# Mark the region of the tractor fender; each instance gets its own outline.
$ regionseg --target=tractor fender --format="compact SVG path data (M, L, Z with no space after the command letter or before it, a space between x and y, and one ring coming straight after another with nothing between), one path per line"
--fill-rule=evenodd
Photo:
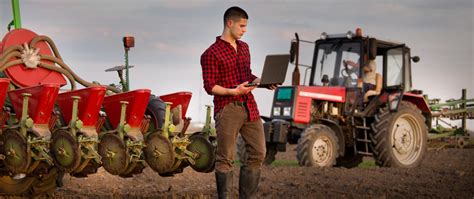
M338 139L339 149L339 155L342 156L344 155L345 151L345 137L342 129L338 124L331 120L325 119L319 119L319 122L331 128L335 133Z
M405 101L409 102L415 105L422 111L423 115L426 115L431 116L431 111L426 101L423 97L422 95L419 95L411 93L404 93L402 100Z

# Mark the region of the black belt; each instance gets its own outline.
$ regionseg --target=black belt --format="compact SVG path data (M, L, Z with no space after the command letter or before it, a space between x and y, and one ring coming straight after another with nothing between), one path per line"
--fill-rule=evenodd
M246 102L238 101L234 101L234 103L233 101L234 105L239 106L246 107Z

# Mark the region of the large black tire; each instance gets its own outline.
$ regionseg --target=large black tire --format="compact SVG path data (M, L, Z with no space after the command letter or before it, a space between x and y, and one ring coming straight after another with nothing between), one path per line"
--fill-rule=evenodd
M329 127L325 125L320 124L316 124L306 128L298 142L297 148L297 158L299 165L303 166L323 168L321 167L332 167L336 162L336 158L338 157L339 151L338 139L333 130Z
M246 150L245 143L245 142L241 136L242 135L238 135L237 142L237 147L236 145L237 151L237 155L242 165L246 165L247 157L248 159L248 154ZM266 146L266 153L265 158L263 162L264 165L271 165L275 159L277 152L276 144L267 143Z
M0 195L17 196L31 197L38 196L47 196L53 193L57 187L61 186L61 181L64 173L60 173L57 168L52 168L49 173L42 176L41 177L37 176L28 176L18 180L13 179L9 176L0 176Z
M372 124L373 133L370 134L372 151L377 165L385 167L394 167L411 168L419 166L427 150L427 137L428 129L425 123L425 119L420 110L412 103L402 101L397 112L391 112L386 108L380 109L378 114L375 116L375 120Z
M363 156L359 154L355 154L354 151L354 147L352 146L350 147L346 147L344 156L336 158L336 165L334 166L338 167L353 168L358 166L363 160Z
M158 96L152 95L151 94L148 104L145 114L151 116L150 122L150 126L148 132L153 132L159 129L161 129L164 123L166 110L166 105Z

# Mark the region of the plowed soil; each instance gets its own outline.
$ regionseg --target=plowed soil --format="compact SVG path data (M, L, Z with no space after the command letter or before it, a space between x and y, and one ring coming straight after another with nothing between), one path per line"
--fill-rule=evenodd
M474 198L474 149L458 149L452 148L430 149L426 155L421 167L413 169L387 168L372 167L347 169L343 168L330 168L322 169L302 167L295 165L296 158L295 145L288 145L287 152L277 154L277 160L288 163L281 165L264 166L258 194L259 198L421 198ZM162 177L148 168L141 174L131 178L122 178L108 174L105 170L101 169L98 173L81 179L68 176L64 176L64 186L58 189L54 194L54 198L216 198L216 187L213 173L198 173L187 167L184 172L171 177ZM238 191L238 174L239 170L236 165L234 181L235 195Z

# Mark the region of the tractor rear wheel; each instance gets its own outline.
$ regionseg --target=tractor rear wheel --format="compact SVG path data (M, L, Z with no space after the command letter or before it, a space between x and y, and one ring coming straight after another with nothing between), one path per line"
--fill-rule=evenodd
M301 166L318 167L332 167L336 163L336 159L338 156L339 147L338 143L338 139L333 130L329 127L325 125L317 124L306 128L301 137L298 141L297 150L297 156L298 162Z
M36 196L48 195L53 193L57 187L61 184L60 182L62 179L63 174L59 172L57 168L52 168L49 173L42 176L41 177L37 176L27 176L23 178L19 179L15 179L10 176L0 176L0 195L19 196L31 197Z
M419 166L427 150L427 137L428 129L425 123L425 119L420 110L412 103L402 101L397 112L391 112L386 108L380 109L378 114L375 116L375 120L372 125L373 133L370 134L372 144L371 145L375 160L377 165L387 167L396 167L411 168Z

